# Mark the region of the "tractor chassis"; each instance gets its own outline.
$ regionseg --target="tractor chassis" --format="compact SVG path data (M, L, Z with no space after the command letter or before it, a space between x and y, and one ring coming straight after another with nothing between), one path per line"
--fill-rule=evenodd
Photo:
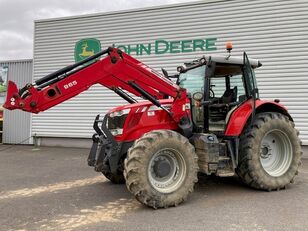
M214 174L220 176L231 176L236 172L234 171L237 166L238 154L236 142L239 139L232 139L221 141L219 141L215 134L196 133L188 140L194 145L198 159L199 171L208 175ZM94 170L98 172L109 172L113 174L116 174L121 165L121 160L123 161L129 148L133 145L133 142L118 142L116 141L107 127L107 114L102 120L98 114L94 120L93 127L96 133L92 137L93 142L88 159L88 165L94 167Z

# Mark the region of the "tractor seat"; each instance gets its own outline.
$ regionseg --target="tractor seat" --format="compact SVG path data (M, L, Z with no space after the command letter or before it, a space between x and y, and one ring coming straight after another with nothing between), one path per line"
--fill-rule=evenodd
M225 104L231 103L232 102L236 102L237 98L237 87L236 85L233 89L229 89L225 90L225 91L221 98L221 102Z
M237 98L237 86L236 86L232 89L227 89L219 100L219 102L216 106L215 104L209 106L209 116L211 121L215 122L220 121L224 121L226 117L228 112L231 109L225 104L233 103L231 102L236 102Z

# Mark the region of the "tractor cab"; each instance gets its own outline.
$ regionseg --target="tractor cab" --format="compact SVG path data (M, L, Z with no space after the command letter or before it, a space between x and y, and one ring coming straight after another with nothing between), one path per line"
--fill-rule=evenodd
M239 57L233 57L213 56L205 57L187 64L186 62L184 66L178 68L179 74L178 84L187 90L191 98L192 116L195 131L198 132L214 133L218 135L223 134L231 114L238 107L247 100L252 98L255 99L259 97L255 78L254 69L261 66L261 64L258 60L248 59L246 53L244 53L243 58Z

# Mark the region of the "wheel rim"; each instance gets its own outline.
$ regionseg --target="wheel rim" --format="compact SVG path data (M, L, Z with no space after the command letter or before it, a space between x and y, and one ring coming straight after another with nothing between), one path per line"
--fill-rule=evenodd
M148 172L149 180L153 188L162 193L170 193L176 191L182 184L184 180L186 173L186 166L185 161L181 153L173 149L167 148L159 151L153 155L149 163Z
M260 158L261 164L264 170L270 175L274 177L279 177L287 172L291 164L293 156L293 152L291 142L289 138L285 133L280 130L275 129L270 131L266 134L262 140L261 144L260 153Z

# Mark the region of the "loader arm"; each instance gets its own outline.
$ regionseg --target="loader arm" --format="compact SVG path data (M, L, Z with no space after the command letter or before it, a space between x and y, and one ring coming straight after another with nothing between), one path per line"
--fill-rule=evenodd
M84 60L61 69L19 89L14 82L9 81L8 86L7 98L4 107L10 110L19 109L33 113L39 113L59 104L79 94L95 84L100 84L114 91L123 97L123 90L131 93L139 97L142 97L150 101L155 105L165 110L178 122L184 113L183 106L186 102L186 90L181 88L159 73L150 68L146 65L118 49L111 47ZM175 100L170 110L165 109L158 100L171 97ZM135 100L126 95L127 99L131 104ZM96 59L103 55L107 55L99 60ZM89 61L94 62L89 64Z

